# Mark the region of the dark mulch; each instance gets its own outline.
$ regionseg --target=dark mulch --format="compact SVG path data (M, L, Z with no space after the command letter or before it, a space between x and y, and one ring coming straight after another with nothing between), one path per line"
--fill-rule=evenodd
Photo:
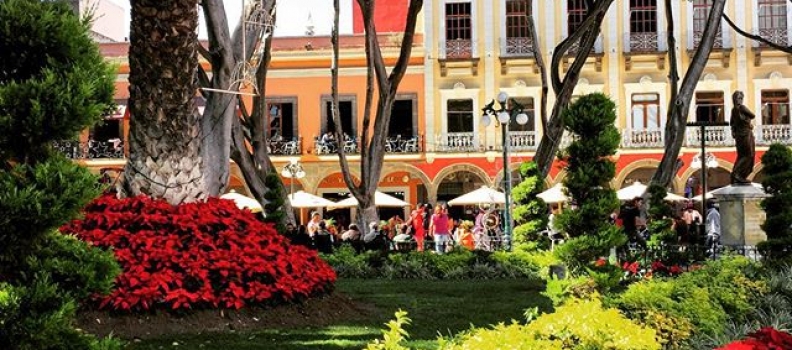
M327 326L344 321L369 319L375 311L375 307L370 304L349 298L338 293L322 297L310 299L298 304L285 305L269 308L248 308L241 310L197 310L185 315L163 312L142 315L136 314L125 314L121 315L100 311L82 311L78 316L78 327L90 333L102 336L111 335L125 339L146 339L170 335L195 334L217 332L241 332L275 328L286 329Z

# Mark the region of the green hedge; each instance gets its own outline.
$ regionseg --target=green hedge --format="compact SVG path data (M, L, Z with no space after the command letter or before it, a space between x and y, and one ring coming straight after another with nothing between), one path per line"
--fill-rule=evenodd
M358 254L350 247L344 246L332 254L321 255L335 270L339 277L348 278L424 279L482 279L505 278L529 278L539 280L541 275L546 275L548 266L556 262L551 254L543 252L538 253L516 252L498 252L472 251L457 249L448 254L440 255L429 252L387 253L375 252L363 252Z

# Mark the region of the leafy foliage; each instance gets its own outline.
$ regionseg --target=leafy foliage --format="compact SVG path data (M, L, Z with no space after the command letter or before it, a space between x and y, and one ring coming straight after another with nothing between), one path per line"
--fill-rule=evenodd
M762 184L766 192L770 197L764 199L760 204L766 213L766 220L762 225L762 229L766 232L768 240L759 244L759 249L771 259L780 260L786 260L792 256L792 213L789 209L792 204L792 150L781 144L773 144L762 157L765 175Z
M655 246L662 243L677 244L677 236L672 227L674 215L672 206L668 202L664 200L667 194L667 189L656 184L651 184L648 188L648 192L650 196L650 205L648 211L649 218L648 229L653 234L648 244Z
M81 208L100 193L97 178L84 169L54 153L51 146L53 141L75 137L77 133L95 122L112 107L114 76L112 67L106 64L89 35L90 21L76 16L66 1L0 0L0 127L0 349L119 349L121 344L114 339L98 340L74 328L73 323L76 307L90 295L108 292L119 269L111 254L56 232L56 228L77 216Z
M284 200L284 196L281 190L280 178L278 176L275 172L269 172L265 178L265 186L269 189L264 195L264 197L267 202L264 207L264 211L266 215L264 221L273 224L277 232L284 233L286 232L285 219L286 221L286 214L283 210Z
M619 207L615 191L609 188L609 183L615 174L615 164L609 157L615 154L620 141L620 135L614 124L616 119L615 103L602 93L596 93L583 96L573 103L562 115L565 128L575 135L576 139L559 156L566 164L567 175L564 180L564 185L571 196L579 205L576 210L567 210L558 217L559 225L572 239L566 243L559 256L573 268L586 264L599 256L604 256L610 248L624 243L619 230L608 223L609 214Z
M519 169L523 181L511 190L512 196L516 205L513 211L513 215L516 225L513 233L515 245L520 245L534 242L538 243L540 248L545 248L549 247L549 238L537 235L547 226L547 220L546 205L541 199L535 196L544 190L544 182L540 175L539 167L533 162L524 162Z
M411 319L407 316L407 312L399 309L395 314L395 319L388 322L386 325L388 329L382 331L383 335L383 340L378 339L371 343L366 347L366 350L407 350L409 349L401 345L409 336L406 330L404 330L404 326L411 324Z
M24 162L39 160L48 152L50 141L73 138L87 126L99 121L103 114L113 108L114 68L105 62L96 45L90 37L90 20L78 18L66 1L4 0L0 5L0 45L0 160L14 159Z
M482 349L546 349L550 350L623 349L639 350L661 349L656 340L654 331L641 327L625 317L617 310L603 308L600 301L574 299L564 305L557 308L555 312L543 315L532 321L527 325L522 325L515 322L509 325L499 324L490 329L475 329L441 345L442 350Z

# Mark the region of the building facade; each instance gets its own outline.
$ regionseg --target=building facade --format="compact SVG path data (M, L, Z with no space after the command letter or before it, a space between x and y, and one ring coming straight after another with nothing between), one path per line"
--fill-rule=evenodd
M499 125L483 126L480 109L500 92L506 92L530 110L528 125L510 124L510 170L531 159L543 133L536 111L540 104L540 78L531 46L541 45L547 63L556 45L583 20L584 0L541 1L535 0L441 0L425 2L410 64L399 91L389 131L381 190L413 203L445 201L481 186L501 186L504 171ZM618 108L617 126L622 133L622 145L616 156L617 174L611 185L618 189L636 181L647 182L662 158L665 121L669 97L665 2L657 0L616 0L608 11L601 34L584 67L574 95L603 92L615 100ZM348 195L339 172L338 157L320 142L321 135L336 128L329 116L331 47L325 22L331 13L318 7L287 9L290 17L279 16L277 21L288 21L276 34L266 88L270 119L268 130L272 157L277 167L298 156L308 176L294 181L294 187L335 200ZM760 157L771 142L792 143L788 94L792 84L792 56L740 37L725 23L721 23L716 46L693 96L688 121L728 121L732 91L745 91L745 103L756 115L757 164L751 177L757 182L761 176ZM361 20L353 1L343 1L340 71L341 120L349 139L336 144L351 153L355 172L366 92L366 73ZM785 0L729 0L726 13L741 27L785 46L792 41L792 5ZM123 165L126 127L123 108L102 127L84 133L77 157L96 169ZM680 72L684 73L703 30L711 0L672 1ZM408 0L379 0L377 22L386 63L392 65L397 58ZM704 135L717 167L708 170L710 188L727 185L735 157L734 142L728 127L712 127ZM690 128L679 159L679 168L671 187L675 193L697 193L699 171L692 166L699 151L700 133ZM103 44L105 55L120 64L116 101L123 106L127 97L125 44ZM527 35L524 13L533 15L541 42L535 43ZM564 179L564 171L555 165L546 181L549 186ZM230 187L245 190L239 174L235 172ZM563 70L572 57L564 59ZM551 92L548 104L555 102Z

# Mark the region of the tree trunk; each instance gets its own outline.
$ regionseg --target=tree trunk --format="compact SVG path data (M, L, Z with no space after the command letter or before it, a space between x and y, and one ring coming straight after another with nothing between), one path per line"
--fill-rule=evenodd
M543 126L544 132L534 157L542 178L546 178L550 171L563 136L563 124L561 118L561 114L568 106L586 60L591 52L600 33L603 20L613 0L588 1L588 11L586 17L579 28L574 31L555 48L551 62L550 72L552 85L556 95L556 99L550 117ZM561 60L574 43L580 43L573 62L562 80L559 74L561 67Z
M653 176L651 182L668 188L676 172L676 167L678 156L684 141L689 107L697 85L705 68L714 44L716 35L725 6L725 0L714 0L704 30L703 36L693 56L690 66L686 72L680 88L675 98L669 101L668 112L664 143L665 151L657 170ZM669 44L669 55L673 49Z
M153 0L133 0L130 5L132 14L129 55L130 111L131 115L129 136L130 156L119 186L120 193L129 196L142 194L164 199L173 204L194 201L204 198L209 194L203 179L203 161L201 145L201 125L194 107L193 98L197 87L193 79L195 69L198 65L196 50L197 40L197 0L177 0L165 2Z

